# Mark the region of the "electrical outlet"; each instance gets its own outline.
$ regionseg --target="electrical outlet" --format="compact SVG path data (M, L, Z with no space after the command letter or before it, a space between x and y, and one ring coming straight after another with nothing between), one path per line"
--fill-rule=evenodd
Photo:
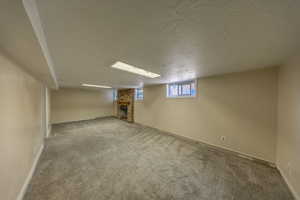
M225 141L226 137L225 136L221 136L220 139L221 141Z

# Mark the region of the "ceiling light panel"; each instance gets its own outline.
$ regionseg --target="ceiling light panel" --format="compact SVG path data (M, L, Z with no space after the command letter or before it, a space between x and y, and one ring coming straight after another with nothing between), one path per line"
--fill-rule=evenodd
M151 78L155 78L160 77L160 75L152 72L147 71L143 69L135 67L125 63L119 61L117 62L110 67L125 71L141 75L142 76L148 77Z
M111 88L113 87L102 85L86 84L84 83L80 85L83 85L81 86L90 87L103 88Z

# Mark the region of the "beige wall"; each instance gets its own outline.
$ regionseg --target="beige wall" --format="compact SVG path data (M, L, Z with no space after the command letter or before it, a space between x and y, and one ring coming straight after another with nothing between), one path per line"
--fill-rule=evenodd
M0 54L0 138L0 200L15 200L20 192L23 185L32 167L35 158L39 150L43 144L43 138L44 130L42 130L42 109L43 85Z
M52 127L51 126L51 120L50 122L51 118L51 90L47 88L46 93L46 99L45 104L46 102L46 117L47 137L49 137L51 132Z
M300 57L292 59L287 65L281 67L279 73L279 89L278 112L278 133L277 156L277 165L280 169L282 173L287 180L295 195L300 199Z
M118 105L117 101L113 101L113 116L117 117L118 113Z
M154 127L163 130L207 143L225 148L275 163L276 131L277 99L277 68L270 68L265 69L201 79L198 82L198 93L196 98L184 98L170 99L166 98L166 85L152 86L144 88L144 100L135 102L135 122ZM221 136L226 136L225 141L220 140Z
M64 88L57 90L52 90L51 95L51 123L59 123L71 121L77 121L91 119L98 117L111 116L113 115L113 93L111 89L101 89L97 90L83 89Z

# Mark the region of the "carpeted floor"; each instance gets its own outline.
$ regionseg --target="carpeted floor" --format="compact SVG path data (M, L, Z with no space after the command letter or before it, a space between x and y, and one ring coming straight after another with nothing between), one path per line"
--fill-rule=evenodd
M277 170L268 166L224 152L211 148L203 144L194 143L170 135L155 129L125 122L114 118L104 118L95 120L55 125L52 132L52 137L47 139L45 148L25 197L24 200L180 200L288 200L293 199L285 183Z

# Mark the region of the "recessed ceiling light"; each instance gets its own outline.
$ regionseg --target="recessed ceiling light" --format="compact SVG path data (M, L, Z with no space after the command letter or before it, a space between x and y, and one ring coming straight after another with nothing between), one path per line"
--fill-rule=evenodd
M159 74L153 73L140 68L135 67L122 62L117 61L119 62L117 62L110 67L118 69L125 71L137 74L151 78L156 78L160 76Z
M100 85L86 84L84 83L80 85L83 85L81 86L90 87L103 88L113 88L109 86Z

